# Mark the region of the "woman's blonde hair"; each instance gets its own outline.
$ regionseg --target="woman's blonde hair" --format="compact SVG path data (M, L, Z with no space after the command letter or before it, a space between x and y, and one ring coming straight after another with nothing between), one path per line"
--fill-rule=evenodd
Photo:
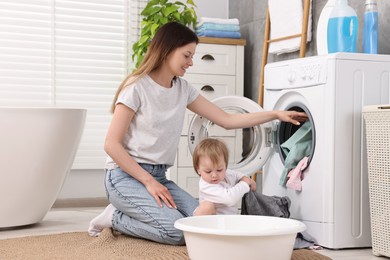
M161 27L156 33L150 44L142 62L139 67L135 70L123 80L116 93L113 102L111 109L112 113L114 111L116 102L121 91L127 86L135 82L139 78L159 68L170 54L176 49L180 47L184 46L190 43L194 43L198 44L199 40L196 34L189 28L182 24L175 22L169 22Z
M221 155L223 157L226 167L228 164L229 152L227 147L225 143L223 141L216 139L211 138L207 138L203 140L195 147L193 154L193 166L196 172L199 166L199 163L200 157L205 156L209 158L215 166L216 165L220 162Z

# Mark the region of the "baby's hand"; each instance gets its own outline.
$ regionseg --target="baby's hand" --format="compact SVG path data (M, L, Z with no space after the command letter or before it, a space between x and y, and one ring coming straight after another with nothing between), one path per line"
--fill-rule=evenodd
M251 189L252 181L249 177L245 176L241 178L240 181L242 181L246 182L249 186Z
M239 180L242 181L243 181L247 183L252 191L256 191L257 186L256 182L252 179L246 176L243 177Z
M257 183L252 179L250 179L251 182L250 187L252 191L256 191L257 185Z

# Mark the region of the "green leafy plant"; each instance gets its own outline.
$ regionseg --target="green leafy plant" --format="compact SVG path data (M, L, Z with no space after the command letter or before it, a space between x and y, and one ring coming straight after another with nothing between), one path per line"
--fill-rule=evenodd
M132 59L136 64L137 68L142 61L150 42L159 28L166 23L174 21L190 27L195 28L197 20L197 16L194 7L197 7L192 0L188 0L184 3L179 1L173 2L169 2L169 0L150 0L141 13L142 20L141 25L141 35L139 40L133 44L132 48L133 52Z

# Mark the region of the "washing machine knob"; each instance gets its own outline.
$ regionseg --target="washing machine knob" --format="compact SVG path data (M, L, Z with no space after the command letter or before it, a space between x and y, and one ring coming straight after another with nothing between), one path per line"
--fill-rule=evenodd
M294 71L290 71L290 73L288 75L287 79L290 84L293 84L295 82L296 78L296 73Z

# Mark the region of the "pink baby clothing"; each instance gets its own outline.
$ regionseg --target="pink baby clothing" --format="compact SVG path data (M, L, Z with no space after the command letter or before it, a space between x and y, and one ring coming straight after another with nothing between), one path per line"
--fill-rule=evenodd
M286 184L286 187L296 190L301 191L302 189L302 174L303 170L307 167L308 159L308 157L304 157L304 158L300 160L297 166L288 173L288 180Z

